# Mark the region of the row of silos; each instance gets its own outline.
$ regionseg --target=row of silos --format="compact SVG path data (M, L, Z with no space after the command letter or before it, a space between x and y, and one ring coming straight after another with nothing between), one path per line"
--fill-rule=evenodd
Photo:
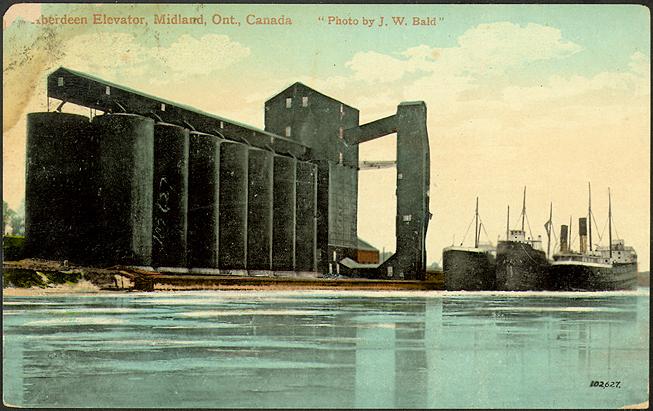
M316 271L315 214L317 187L317 169L314 164L231 140L133 114L111 114L94 117L91 122L86 116L61 113L30 113L28 117L26 202L26 230L27 252L34 257L71 260L87 263L120 264L176 268L218 269L222 272Z

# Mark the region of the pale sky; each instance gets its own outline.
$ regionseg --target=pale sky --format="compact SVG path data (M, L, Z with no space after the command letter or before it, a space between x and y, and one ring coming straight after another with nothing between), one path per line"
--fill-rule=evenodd
M3 198L16 209L24 198L26 113L46 110L45 76L61 65L262 128L264 101L297 80L361 110L361 123L393 114L401 101L423 100L427 103L431 161L431 221L427 237L427 261L441 261L442 248L461 241L473 216L475 196L480 197L480 213L491 242L505 234L506 206L510 204L512 227L517 227L523 186L527 186L527 213L533 235L545 237L544 226L552 202L555 231L572 216L575 233L578 218L587 214L587 181L592 182L593 210L603 236L593 241L607 246L607 188L611 187L615 233L638 251L641 270L649 270L650 160L650 21L648 8L631 5L279 5L106 5L16 4L4 16L3 104ZM359 236L380 249L394 250L395 169L360 172L358 229ZM32 23L40 16L91 16L94 12L115 16L145 16L147 26L73 25L44 26ZM361 160L394 160L396 138L389 137L361 145ZM204 15L207 25L153 25L156 14ZM246 15L292 18L292 26L247 26ZM317 17L359 18L359 26L329 25ZM235 16L241 26L214 25L210 18L215 14ZM436 26L412 26L413 17L435 17ZM362 27L362 17L379 20L382 15L387 26ZM390 17L405 16L408 26L395 26ZM464 244L470 245L474 234L468 233Z

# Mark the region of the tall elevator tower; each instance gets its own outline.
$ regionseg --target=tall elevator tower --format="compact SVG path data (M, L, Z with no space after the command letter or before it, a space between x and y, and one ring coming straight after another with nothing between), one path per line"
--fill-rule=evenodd
M378 275L386 278L424 280L426 267L426 234L431 215L429 208L430 164L430 152L426 121L427 117L426 104L421 101L399 103L396 114L345 130L345 142L351 146L356 145L394 133L397 134L396 156L397 178L396 185L397 207L395 226L396 230L396 253L379 266Z
M358 145L348 145L344 138L344 130L359 125L359 110L318 92L298 81L265 102L265 130L301 143L309 148L311 161L317 165L318 180L316 213L315 220L317 231L317 267L319 272L336 272L337 262L348 256L352 256L357 246L357 204L358 182Z

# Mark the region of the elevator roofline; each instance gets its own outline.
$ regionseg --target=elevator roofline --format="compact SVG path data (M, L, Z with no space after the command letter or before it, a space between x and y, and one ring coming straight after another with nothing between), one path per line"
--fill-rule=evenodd
M266 100L266 103L270 102L274 100L288 91L288 89L299 87L307 89L314 93L323 97L331 101L336 102L341 104L345 107L349 108L353 110L359 111L357 108L343 102L335 98L320 92L309 86L303 83L299 82L295 82L290 85L286 87L282 90Z
M63 67L59 67L47 77L47 95L58 100L108 112L113 112L121 110L146 116L154 115L163 121L188 127L210 134L223 134L227 139L234 135L237 140L245 138L252 146L268 150L272 148L275 152L289 154L302 159L309 158L309 148L301 143L246 124L202 111L198 109L148 94L98 78L92 75ZM59 83L59 77L63 78L63 84Z

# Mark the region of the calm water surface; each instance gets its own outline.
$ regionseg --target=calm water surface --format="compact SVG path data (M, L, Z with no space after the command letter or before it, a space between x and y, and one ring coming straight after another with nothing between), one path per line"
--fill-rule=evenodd
M609 408L647 401L649 337L649 289L633 292L611 293L582 293L308 292L163 292L3 298L3 395L5 403L36 407L368 407L399 408L520 407ZM589 387L592 380L620 381L619 388Z

